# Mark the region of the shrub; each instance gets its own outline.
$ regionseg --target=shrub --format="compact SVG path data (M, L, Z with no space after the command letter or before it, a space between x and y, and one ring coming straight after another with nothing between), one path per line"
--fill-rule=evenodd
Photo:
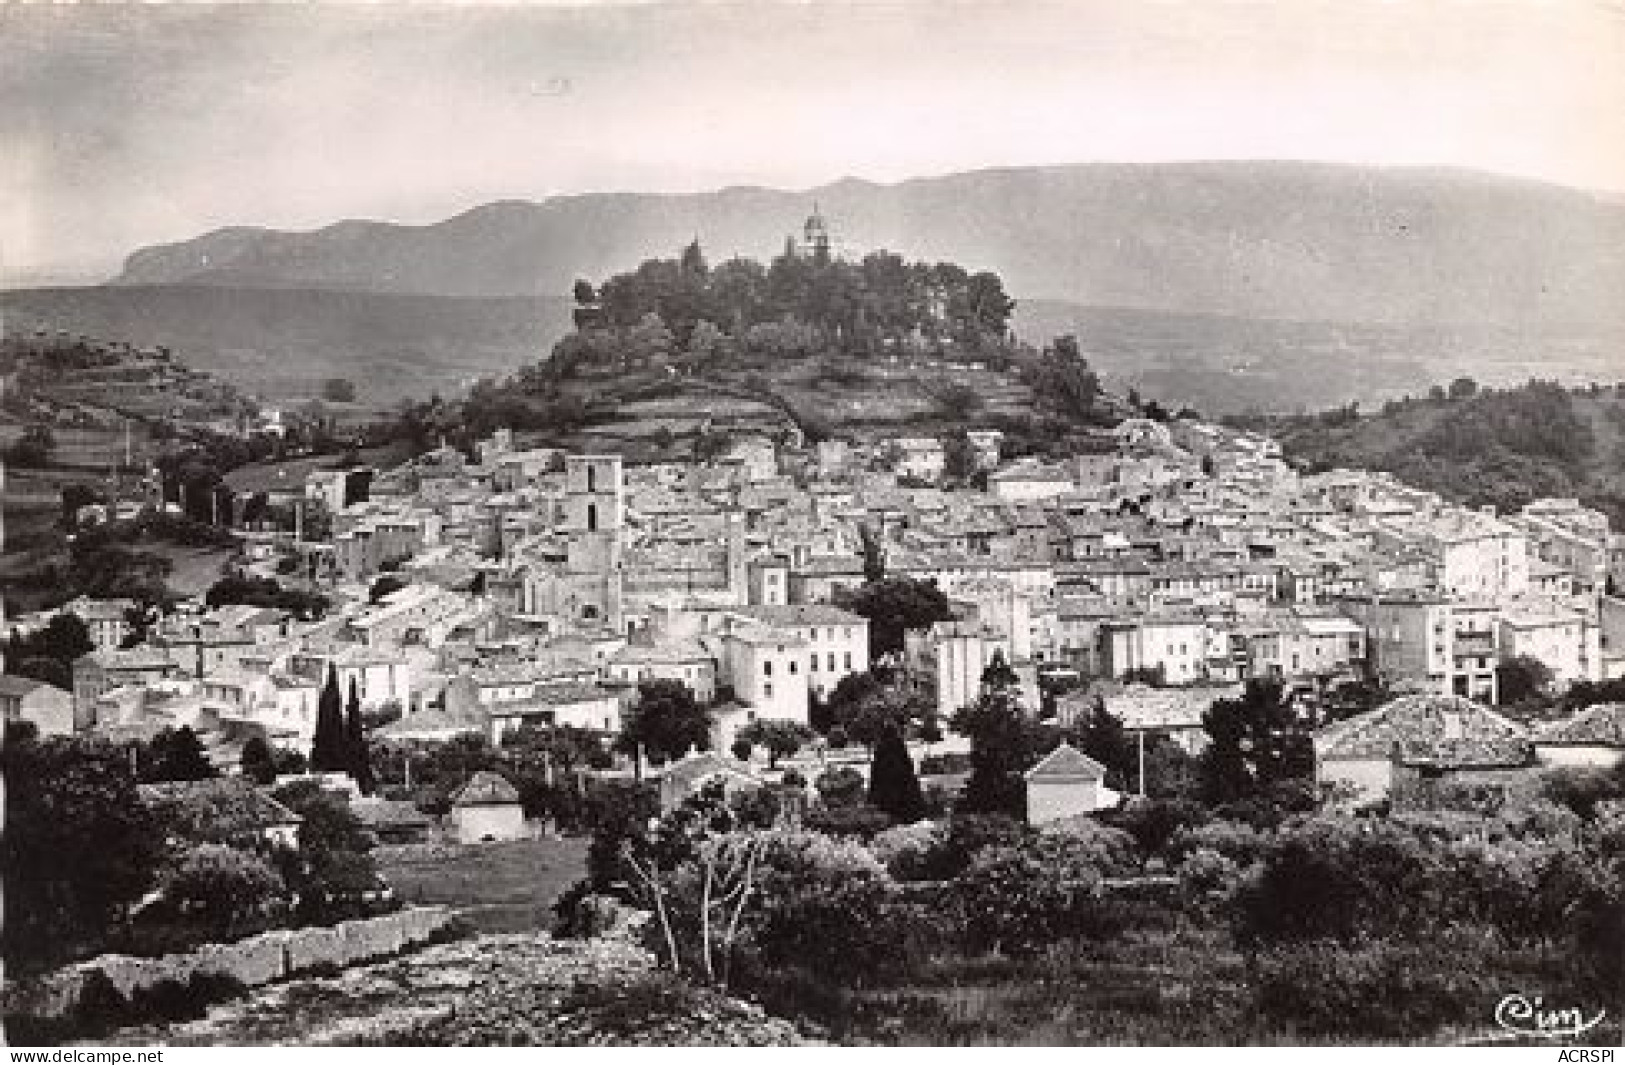
M1625 771L1588 768L1563 768L1549 771L1543 779L1543 792L1545 797L1569 809L1584 820L1591 821L1596 817L1598 804L1610 800L1616 800L1625 797Z
M1534 799L1502 811L1501 818L1510 832L1519 837L1552 840L1578 838L1587 819L1568 806L1546 799Z
M286 901L286 887L281 876L258 856L221 844L204 843L186 852L175 867L163 878L162 895L183 915L194 916L209 927L229 931L264 917Z
M920 760L919 773L923 776L968 773L971 767L968 754L950 752L938 754L927 754Z
M937 843L924 855L917 879L948 880L963 872L984 849L1016 846L1031 835L1031 831L1013 819L1000 814L968 814L955 816L949 820Z
M613 896L595 893L590 882L583 880L577 882L559 896L552 908L555 915L554 934L562 938L588 939L602 935L614 929L624 916L623 904Z
M827 806L814 808L804 816L803 823L809 829L831 835L868 839L891 826L891 819L885 812L867 804L857 805Z
M1244 943L1322 938L1353 939L1361 935L1394 935L1430 926L1434 915L1444 911L1437 895L1443 886L1441 858L1401 827L1387 822L1309 818L1284 827L1270 840L1257 871L1237 894L1238 933Z
M953 885L952 893L966 948L975 951L1005 951L1021 955L1041 950L1056 940L1086 934L1093 925L1094 910L1102 890L1102 877L1089 844L1060 835L1044 835L1017 845L984 849Z
M939 909L906 897L887 876L858 874L831 881L798 877L768 878L763 882L759 907L750 915L750 968L799 969L816 974L822 983L851 987L882 983L918 970L935 951L947 931Z
M1504 970L1493 935L1461 929L1424 944L1379 940L1350 946L1326 942L1294 944L1259 955L1254 986L1255 1004L1262 1016L1305 1033L1368 1039L1407 1039L1432 1034L1444 1025L1479 1022L1492 1016L1497 1001L1506 993Z
M1187 906L1202 914L1211 913L1226 904L1242 882L1243 872L1235 860L1215 850L1201 847L1186 856L1176 869L1175 874L1179 882L1181 895Z
M939 822L921 821L912 824L895 826L876 835L870 842L870 850L894 878L908 881L925 879L924 872L929 855L943 843L947 828Z
M815 786L822 802L827 807L852 806L865 802L866 786L862 774L848 766L826 771L816 779Z
M1182 829L1174 835L1167 849L1169 858L1176 864L1196 851L1206 849L1226 857L1243 867L1250 865L1261 857L1269 842L1268 837L1244 822L1220 820Z
M129 1024L149 1024L199 1019L204 1016L211 1005L241 996L248 989L239 981L226 975L199 972L192 974L188 980L163 979L148 987L137 989L130 997L125 1022Z
M15 1045L59 1045L74 1040L102 1040L120 1028L141 1025L154 1025L201 1018L213 1004L241 997L248 989L236 978L216 973L193 973L187 980L163 979L148 987L137 988L127 999L100 968L92 968L87 972L74 1005L64 1017L55 1020L22 1016L6 1016L6 1036Z
M1210 816L1204 807L1188 800L1168 799L1134 799L1103 819L1129 833L1147 857L1161 855L1178 833L1205 823Z
M1134 837L1124 830L1104 823L1089 816L1068 819L1041 832L1042 836L1060 836L1065 838L1103 874L1115 876L1129 875L1140 870L1142 856Z
M870 849L853 840L836 838L813 831L769 833L763 836L764 844L760 859L761 876L765 881L777 878L792 878L823 883L831 883L853 876L885 877L885 867Z
M1625 954L1618 945L1625 942L1625 818L1615 818L1601 825L1585 855L1584 869L1591 874L1577 893L1570 926L1579 977L1584 985L1599 992L1614 991L1625 985Z

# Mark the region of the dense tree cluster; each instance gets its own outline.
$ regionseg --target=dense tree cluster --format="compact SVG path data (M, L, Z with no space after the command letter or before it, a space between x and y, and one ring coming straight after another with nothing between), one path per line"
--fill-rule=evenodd
M121 922L134 902L153 885L165 851L162 827L138 797L136 776L125 752L107 741L72 738L14 742L10 736L0 751L6 785L6 828L0 839L6 906L4 940L6 964L12 969L71 954L79 944L100 942L107 929Z
M678 758L690 750L707 750L710 745L711 720L708 711L697 703L691 690L678 680L654 679L640 683L637 701L624 714L618 745L622 751L635 756L640 753L654 761L662 762Z
M25 635L14 630L7 639L4 652L5 670L8 674L28 677L67 690L72 689L72 662L94 648L84 622L72 613L59 613L42 628Z
M234 574L223 577L208 589L205 595L206 604L211 608L229 605L246 605L287 611L303 619L319 618L330 605L327 599L319 594L282 586L275 579Z
M804 356L832 344L844 350L872 350L910 338L978 347L1004 339L1014 304L996 273L967 271L954 263L909 262L894 253L876 250L855 263L831 256L822 244L805 250L791 243L767 264L736 257L711 268L696 241L676 259L650 259L632 271L610 277L597 288L582 280L575 287L579 335L609 330L640 352L680 354L700 363L714 357L730 343L785 357Z
M1042 354L1038 361L1029 368L1025 376L1034 393L1039 406L1064 418L1087 423L1109 420L1109 414L1102 409L1099 403L1102 391L1099 379L1082 355L1076 337L1069 334L1058 337Z
M1283 783L1313 779L1314 761L1310 729L1277 680L1249 680L1240 698L1216 700L1202 720L1211 741L1202 759L1205 796L1211 803L1222 804L1267 797Z
M952 618L946 594L933 582L904 577L871 579L854 590L836 595L836 604L868 619L870 626L870 660L902 652L907 631L928 629L934 624Z

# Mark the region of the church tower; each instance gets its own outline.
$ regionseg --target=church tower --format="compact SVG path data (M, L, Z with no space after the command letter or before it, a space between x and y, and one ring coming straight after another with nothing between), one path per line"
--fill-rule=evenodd
M828 262L831 257L831 242L826 222L815 202L812 214L808 217L804 225L804 247L809 255L816 261L821 263Z
M624 477L621 457L612 455L566 456L566 522L568 579L586 605L592 606L592 614L617 632L624 628L622 547L623 543Z
M612 455L573 455L566 457L566 511L568 532L593 534L612 532L619 533L621 529L624 498L624 479L621 456Z

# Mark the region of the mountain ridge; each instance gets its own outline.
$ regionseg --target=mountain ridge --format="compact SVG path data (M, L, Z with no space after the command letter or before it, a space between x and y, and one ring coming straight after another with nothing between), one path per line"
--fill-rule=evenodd
M798 192L742 185L701 193L601 193L493 201L424 225L351 219L303 232L237 226L133 252L113 284L173 284L352 290L498 299L565 294L576 277L599 278L643 258L668 255L697 236L712 259L773 254L817 203L842 246L856 253L884 246L909 256L972 263L999 272L1017 297L1160 311L1288 320L1403 323L1496 321L1539 324L1625 321L1625 207L1594 193L1522 179L1442 168L1376 169L1322 163L1216 162L991 168L883 184L852 177Z

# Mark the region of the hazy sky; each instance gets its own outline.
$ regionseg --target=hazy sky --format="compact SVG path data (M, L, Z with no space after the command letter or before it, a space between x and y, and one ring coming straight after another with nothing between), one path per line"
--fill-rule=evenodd
M1377 0L1011 2L753 3L465 7L0 7L0 272L13 282L112 273L129 250L234 223L309 229L347 216L428 222L491 199L594 190L690 190L745 183L801 188L852 175L883 181L991 165L1252 157L1469 167L1606 190L1625 191L1625 3L1570 0L1513 3Z

